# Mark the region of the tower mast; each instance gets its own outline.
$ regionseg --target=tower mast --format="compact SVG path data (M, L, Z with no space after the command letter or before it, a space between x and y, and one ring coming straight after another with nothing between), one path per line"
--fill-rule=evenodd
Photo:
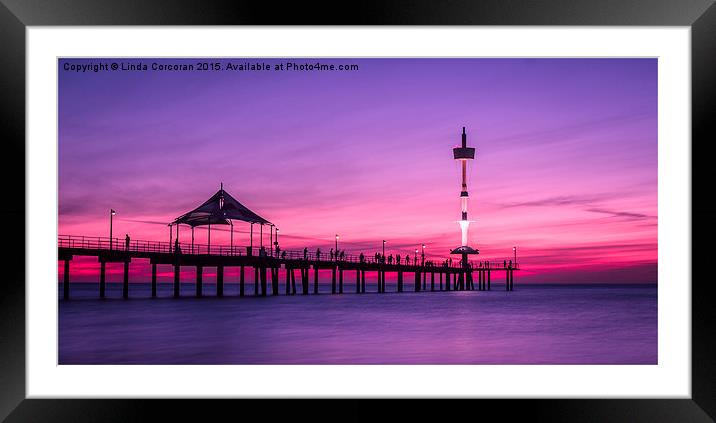
M453 153L454 159L460 162L461 172L461 190L460 194L461 206L461 220L458 222L461 230L461 245L451 251L451 254L460 254L463 271L460 275L460 283L461 289L465 289L465 284L470 287L472 283L472 275L469 269L468 254L479 254L478 250L468 246L469 241L468 236L468 230L470 222L468 219L468 202L469 196L468 192L467 179L468 171L467 173L468 162L474 160L475 154L475 148L467 146L466 128L462 127L461 146L453 148Z

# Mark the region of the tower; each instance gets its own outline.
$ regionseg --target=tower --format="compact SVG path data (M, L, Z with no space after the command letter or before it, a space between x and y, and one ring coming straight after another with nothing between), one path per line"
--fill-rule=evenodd
M460 254L463 271L459 277L460 289L464 289L467 282L468 290L472 285L472 277L468 261L468 255L475 254L479 254L478 250L468 246L468 229L471 221L468 218L468 201L469 197L467 185L467 167L469 161L474 160L475 154L475 147L467 147L465 127L462 127L462 133L461 146L453 148L453 155L455 160L459 162L461 170L461 190L460 194L461 206L461 220L458 222L461 230L461 245L451 251L451 254Z

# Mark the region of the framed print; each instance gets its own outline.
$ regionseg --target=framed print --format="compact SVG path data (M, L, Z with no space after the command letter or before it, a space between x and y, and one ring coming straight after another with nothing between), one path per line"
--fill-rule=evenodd
M6 165L10 239L19 239L3 297L3 414L10 421L164 419L167 408L184 418L215 418L237 407L234 401L185 402L180 399L297 399L270 417L291 416L308 398L335 398L329 414L357 420L371 418L370 398L462 398L512 419L615 421L713 421L713 295L696 275L706 251L692 244L693 195L708 177L695 172L693 149L707 138L705 113L713 109L714 6L710 3L638 2L599 6L583 2L519 3L416 3L409 8L361 2L349 16L318 7L271 10L255 5L149 3L139 11L111 4L70 2L62 7L6 1L2 13L4 112L10 157L26 157L24 195L15 181L18 170ZM446 417L440 407L425 413Z

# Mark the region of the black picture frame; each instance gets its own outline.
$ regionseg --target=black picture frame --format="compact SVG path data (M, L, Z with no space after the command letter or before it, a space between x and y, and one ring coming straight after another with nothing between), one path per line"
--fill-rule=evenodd
M697 162L706 160L703 147L713 140L709 116L716 108L716 7L711 0L634 0L604 1L582 0L534 1L529 0L449 1L358 1L351 3L315 3L295 2L284 5L272 2L167 0L155 1L99 0L0 0L0 93L2 145L7 159L0 171L5 191L2 216L7 223L4 228L7 250L3 256L7 263L25 263L25 228L33 223L25 219L25 186L17 183L19 174L24 174L25 141L25 31L28 26L71 25L488 25L689 26L692 33L692 225L714 214L707 208L695 208L694 201L705 202L696 194L712 192L705 166L696 166ZM409 403L377 404L362 400L343 400L320 404L304 399L291 400L283 407L276 407L260 401L249 404L232 400L165 400L99 399L25 399L25 274L22 266L5 266L0 286L0 418L10 422L43 421L92 421L113 422L199 419L203 421L242 417L244 406L265 413L269 419L309 417L313 420L371 420L396 416L403 420L413 418L444 420L462 415L478 418L499 415L500 420L559 421L702 422L714 421L716 414L716 350L713 339L716 324L715 299L708 277L697 278L695 266L692 281L692 396L688 399L543 399L476 400L447 404L414 400ZM712 239L712 226L701 225L698 232L692 232L692 263L706 263L708 250L697 246L696 241Z

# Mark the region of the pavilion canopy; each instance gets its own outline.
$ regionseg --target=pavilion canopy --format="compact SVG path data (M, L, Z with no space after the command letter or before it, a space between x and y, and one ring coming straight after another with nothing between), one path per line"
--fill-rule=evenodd
M265 224L272 225L269 221L259 216L240 203L223 189L223 185L212 197L195 209L175 219L171 224L185 224L193 227L204 225L214 225L219 224L230 225L232 220L238 220L253 223Z

